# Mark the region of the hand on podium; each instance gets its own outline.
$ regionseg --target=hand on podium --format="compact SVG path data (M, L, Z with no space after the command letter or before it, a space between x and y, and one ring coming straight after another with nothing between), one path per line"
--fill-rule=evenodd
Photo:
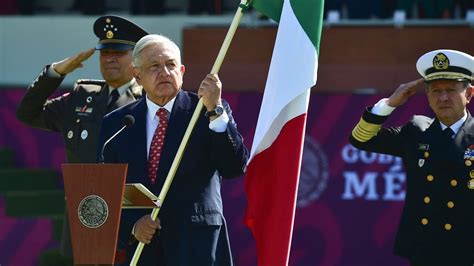
M145 215L139 219L135 224L134 229L134 235L137 240L145 244L149 244L154 235L156 231L157 230L161 229L159 218L158 218L154 221L152 220L150 215Z

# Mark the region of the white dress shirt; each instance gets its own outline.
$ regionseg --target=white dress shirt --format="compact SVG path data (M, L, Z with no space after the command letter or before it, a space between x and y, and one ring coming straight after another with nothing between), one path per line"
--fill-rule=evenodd
M175 97L163 106L160 106L151 101L147 95L146 100L147 108L146 123L147 145L147 158L148 158L152 140L155 131L159 124L159 119L156 115L156 112L161 108L165 108L168 113L168 119L169 119L176 97ZM225 110L224 110L223 114L215 119L209 123L209 127L212 131L220 133L226 131L227 125L229 121L229 118Z

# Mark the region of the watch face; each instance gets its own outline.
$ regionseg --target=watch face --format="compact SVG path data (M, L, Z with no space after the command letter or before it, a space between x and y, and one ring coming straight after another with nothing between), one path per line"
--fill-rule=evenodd
M222 106L217 106L213 109L215 110L205 112L205 116L208 117L215 116L219 116L223 114L224 110Z
M218 115L222 115L224 110L222 106L216 106L216 108L214 110L217 116Z

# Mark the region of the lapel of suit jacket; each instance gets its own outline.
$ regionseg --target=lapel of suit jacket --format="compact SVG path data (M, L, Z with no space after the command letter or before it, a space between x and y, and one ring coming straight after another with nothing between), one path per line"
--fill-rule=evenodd
M104 116L107 112L107 106L109 94L109 87L106 83L101 89L96 98L95 108L98 109Z
M129 130L127 145L127 150L123 152L130 153L130 162L137 166L136 170L137 169L143 169L143 173L138 176L133 178L141 179L144 183L148 184L149 180L147 172L147 145L146 126L146 122L147 108L145 98L141 98L138 102L135 108L131 109L131 113L135 119L135 123Z
M440 160L440 158L444 157L448 151L449 147L447 142L442 141L444 137L439 120L437 118L433 118L430 125L422 135L421 134L422 138L418 140L417 150L420 144L427 144L429 155L428 161L433 161Z
M177 96L171 113L163 147L157 174L158 178L157 187L161 188L167 175L183 137L192 115L193 111L190 97L184 92L180 91Z
M474 120L469 112L467 112L467 118L464 124L463 124L455 138L456 147L460 150L464 150L473 143L474 139L473 130L474 132Z

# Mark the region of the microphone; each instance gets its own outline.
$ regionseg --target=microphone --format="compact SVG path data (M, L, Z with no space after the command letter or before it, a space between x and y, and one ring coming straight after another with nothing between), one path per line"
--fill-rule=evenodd
M120 133L126 128L128 128L134 125L135 121L135 118L131 115L125 115L122 120L122 124L123 126L103 144L100 155L99 159L99 163L104 163L104 152L106 145Z

